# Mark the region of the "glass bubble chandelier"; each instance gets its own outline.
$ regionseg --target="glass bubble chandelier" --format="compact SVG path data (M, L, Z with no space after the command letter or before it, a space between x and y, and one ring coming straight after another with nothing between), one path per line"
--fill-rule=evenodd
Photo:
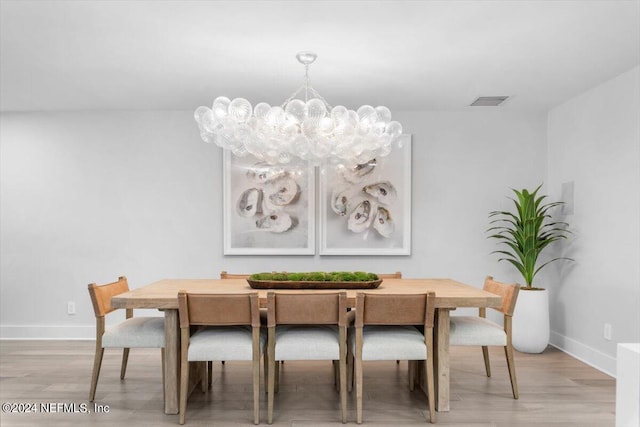
M328 103L310 84L309 67L318 57L314 52L299 52L295 58L305 66L304 84L279 106L272 106L262 101L253 107L250 102L242 98L231 99L221 96L215 99L212 108L202 106L197 108L194 115L204 141L215 144L239 157L251 155L270 164L286 164L297 158L319 164L327 163L352 167L389 154L402 132L402 124L391 120L391 111L385 106L373 107L369 105L361 106L355 111L342 106L331 107Z

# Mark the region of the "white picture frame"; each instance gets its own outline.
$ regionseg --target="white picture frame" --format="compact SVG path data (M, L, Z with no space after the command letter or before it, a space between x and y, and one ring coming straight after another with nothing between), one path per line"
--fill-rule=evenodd
M315 236L315 170L308 162L293 162L289 164L271 166L250 155L238 158L225 149L223 159L223 195L224 255L314 255L316 251ZM298 193L293 196L291 181L296 183ZM242 198L244 203L240 204Z
M411 249L411 135L402 135L398 146L389 155L375 160L375 167L363 176L358 176L358 172L365 172L365 169L351 170L324 168L320 171L319 184L319 255L411 255ZM365 200L369 202L370 210L369 216L370 224L357 225L355 209ZM340 212L347 211L341 216L331 207L333 198L341 194L345 195L347 201L346 206L338 202ZM386 187L375 187L381 183L390 183L397 194L392 201L382 194ZM387 209L380 211L382 221L377 221L377 208ZM349 228L365 227L363 231L354 231ZM384 221L385 214L389 214L391 221ZM393 222L393 229L390 233L389 222ZM386 238L378 230L389 234ZM378 229L373 227L376 222L380 224ZM369 192L364 192L363 187L367 187ZM348 222L353 213L353 221Z

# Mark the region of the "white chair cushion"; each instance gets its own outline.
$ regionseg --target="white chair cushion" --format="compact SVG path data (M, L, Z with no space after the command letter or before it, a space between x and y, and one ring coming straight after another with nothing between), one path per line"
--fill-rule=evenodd
M427 353L424 335L418 329L413 326L388 326L368 325L363 327L363 341L362 360L426 360ZM349 338L349 343L352 353L355 354L355 329L352 329Z
M188 353L188 361L202 361L243 360L248 361L252 360L253 354L253 347L252 328L249 326L209 326L195 332L190 338ZM264 333L261 330L260 339L260 352L262 353L266 340Z
M117 347L120 348L161 348L165 347L164 317L144 317L140 316L127 319L121 323L106 328L102 338L102 347L107 348Z
M275 360L339 360L339 332L337 326L325 325L310 325L300 326L285 325L276 327Z
M450 345L471 346L481 345L482 346L506 346L507 338L503 328L497 324L485 318L474 316L450 316Z

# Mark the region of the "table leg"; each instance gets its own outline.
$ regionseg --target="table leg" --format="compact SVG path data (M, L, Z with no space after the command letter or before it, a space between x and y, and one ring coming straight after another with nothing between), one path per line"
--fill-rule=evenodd
M174 309L164 309L165 323L165 364L164 368L165 376L164 394L165 398L165 414L179 414L179 375L180 369L179 365L180 361L179 352L180 348L179 341L179 333L178 310Z
M450 317L450 309L446 308L440 308L436 310L436 332L435 349L434 353L435 357L434 370L436 397L436 409L440 412L449 412L449 386L450 382L449 373L449 339Z

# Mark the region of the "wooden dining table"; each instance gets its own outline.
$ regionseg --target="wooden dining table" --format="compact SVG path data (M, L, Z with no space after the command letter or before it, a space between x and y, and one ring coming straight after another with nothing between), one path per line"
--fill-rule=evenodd
M114 308L145 309L157 309L164 312L165 326L165 376L164 393L166 414L178 414L180 361L179 323L177 295L179 291L219 294L255 292L244 279L164 279L113 297L111 303ZM436 320L434 346L434 368L436 396L436 409L441 412L449 410L449 321L450 311L463 307L500 307L502 297L450 279L384 279L377 289L347 289L348 307L355 307L355 297L358 292L367 292L379 294L417 294L427 292L435 292ZM258 290L261 307L266 307L267 290ZM276 292L300 292L300 290L277 289ZM304 292L331 292L325 290L309 289Z

